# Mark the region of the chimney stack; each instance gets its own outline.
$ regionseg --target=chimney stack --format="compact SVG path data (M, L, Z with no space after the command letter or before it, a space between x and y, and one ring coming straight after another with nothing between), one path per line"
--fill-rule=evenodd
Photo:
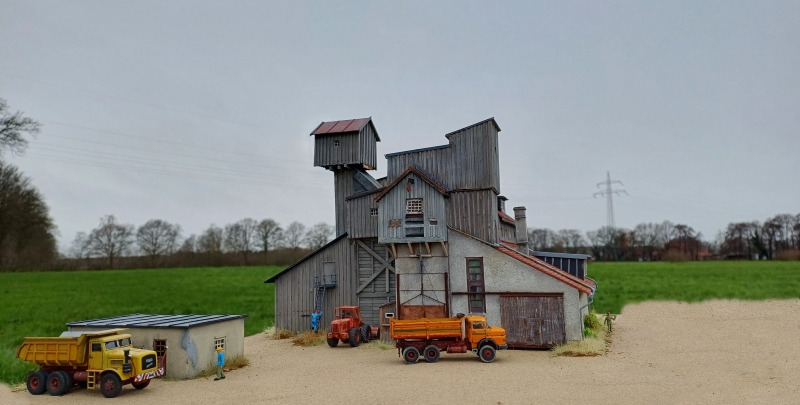
M528 249L528 236L527 231L526 210L525 206L513 207L515 216L516 236L516 240L518 247L518 251L524 254L529 254Z

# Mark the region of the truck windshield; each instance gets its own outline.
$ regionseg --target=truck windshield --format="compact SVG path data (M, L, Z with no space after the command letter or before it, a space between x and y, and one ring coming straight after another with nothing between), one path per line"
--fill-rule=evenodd
M473 329L484 329L484 324L481 322L474 322L473 325Z
M118 345L119 347L132 346L131 338L125 338L118 341Z
M113 349L117 347L117 341L110 341L105 343L105 349L110 350L108 349Z

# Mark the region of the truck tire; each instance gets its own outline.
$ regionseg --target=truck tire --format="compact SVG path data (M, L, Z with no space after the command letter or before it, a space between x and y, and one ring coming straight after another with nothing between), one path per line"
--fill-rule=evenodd
M68 384L69 377L66 372L62 371L54 371L48 375L46 381L46 385L48 393L52 396L60 396L67 392L70 387Z
M416 364L419 359L419 350L412 346L409 346L404 349L402 353L403 357L404 360L409 364Z
M368 324L364 324L361 328L361 333L362 343L366 343L370 342L371 338L371 329L369 325Z
M120 392L122 388L122 384L120 378L114 372L110 372L103 375L100 384L100 389L105 398L112 398L117 396Z
M425 347L422 354L426 361L430 363L435 363L440 357L440 349L432 344Z
M138 390L144 389L145 388L150 384L151 380L147 380L147 381L139 383L132 383L133 387Z
M491 345L487 344L479 348L478 354L480 358L483 362L488 363L493 362L496 356L496 350Z
M349 330L349 335L348 333L349 339L349 343L351 347L358 347L360 342L360 332L359 328L354 327Z
M335 347L338 345L339 341L339 339L334 337L332 338L327 338L327 344L331 347Z
M33 372L29 373L26 384L28 391L33 395L39 395L44 393L47 389L46 379L47 375L45 371L40 370Z

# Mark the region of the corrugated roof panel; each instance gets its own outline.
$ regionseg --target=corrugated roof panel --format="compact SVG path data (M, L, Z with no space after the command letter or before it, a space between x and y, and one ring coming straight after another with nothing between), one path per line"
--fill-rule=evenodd
M137 327L158 328L177 328L186 329L191 327L214 323L244 318L248 315L196 315L192 314L188 315L174 315L140 314L136 313L127 315L105 318L72 322L67 324L67 326L110 327L118 327L133 328Z
M362 118L358 119L354 119L326 122L322 122L310 135L321 135L337 133L342 133L357 132L370 122L371 118Z

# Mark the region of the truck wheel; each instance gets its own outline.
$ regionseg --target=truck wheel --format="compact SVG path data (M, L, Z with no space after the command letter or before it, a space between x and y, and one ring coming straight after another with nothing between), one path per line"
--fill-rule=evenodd
M426 361L430 363L434 363L439 360L440 354L440 349L436 346L431 344L424 348L423 355Z
M110 372L102 376L100 387L102 394L107 398L112 398L117 396L121 392L122 384L120 378L114 372Z
M332 338L327 338L327 344L331 347L335 347L338 345L339 341L339 339L334 337Z
M360 338L360 331L359 329L354 327L349 330L349 335L348 333L349 339L349 343L351 347L358 347L360 342L359 340Z
M46 391L47 387L46 382L46 372L40 370L33 372L29 373L27 380L27 388L29 392L33 395L38 395L42 394Z
M151 380L147 380L147 381L139 383L132 383L133 387L138 390L144 389L145 388L150 384Z
M65 371L56 371L49 374L46 380L46 385L48 393L53 396L59 396L64 394L70 388L68 384L68 377Z
M404 360L409 364L416 364L419 359L419 350L412 346L408 346L410 347L405 348L402 353L403 357Z
M487 344L479 348L479 356L482 361L486 363L489 363L495 360L496 354L496 350L491 345Z
M371 329L369 325L368 324L364 324L361 328L361 333L362 343L366 343L370 342L371 338Z

